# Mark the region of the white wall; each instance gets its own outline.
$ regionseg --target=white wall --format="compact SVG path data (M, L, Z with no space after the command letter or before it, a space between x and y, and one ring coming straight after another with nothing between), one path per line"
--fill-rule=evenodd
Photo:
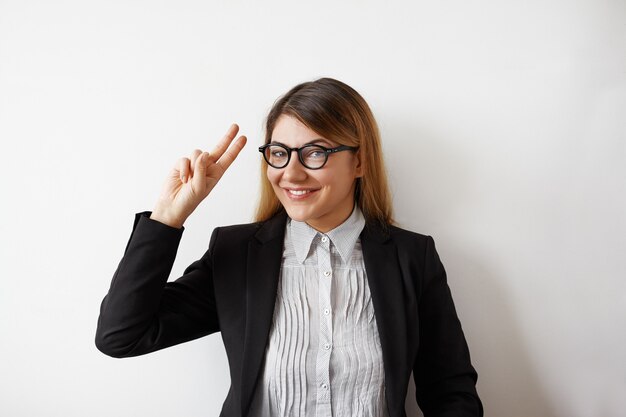
M292 3L180 1L0 1L0 240L0 416L217 416L228 387L228 371L219 334L139 358L114 360L97 352L93 340L99 306L128 239L135 211L151 210L173 161L197 148L210 148L232 122L238 122L251 141L219 186L188 222L171 279L204 253L213 226L250 221L257 192L262 120L275 98L297 83L328 75L354 86L369 101L381 125L399 225L435 236L479 375L479 388L488 416L509 417L617 417L626 409L626 13L624 1L444 1Z

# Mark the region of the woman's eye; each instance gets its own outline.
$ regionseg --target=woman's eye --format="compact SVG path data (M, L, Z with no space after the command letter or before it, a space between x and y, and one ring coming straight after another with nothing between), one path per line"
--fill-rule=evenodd
M272 157L277 158L281 158L285 156L285 151L283 150L272 150L271 153Z
M319 149L311 149L313 150L309 150L306 154L306 158L315 159L323 159L325 154L323 150Z

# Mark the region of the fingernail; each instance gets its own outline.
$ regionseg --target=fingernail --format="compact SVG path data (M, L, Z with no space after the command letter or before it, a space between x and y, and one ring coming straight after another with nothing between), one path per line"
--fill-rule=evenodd
M185 183L186 181L186 177L184 174L182 177L182 182Z

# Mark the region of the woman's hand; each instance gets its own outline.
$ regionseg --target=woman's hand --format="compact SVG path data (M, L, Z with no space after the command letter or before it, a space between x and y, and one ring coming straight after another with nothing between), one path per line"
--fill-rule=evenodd
M204 198L208 195L237 156L245 144L247 139L243 135L233 141L239 129L237 125L233 124L211 152L203 152L198 149L193 151L191 158L182 158L178 160L164 183L161 195L152 213L150 218L179 229Z

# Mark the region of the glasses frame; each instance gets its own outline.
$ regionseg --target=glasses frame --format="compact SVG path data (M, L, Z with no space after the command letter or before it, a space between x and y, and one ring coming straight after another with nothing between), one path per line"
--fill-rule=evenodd
M354 151L358 150L358 147L343 145L338 146L334 148L329 148L316 144L308 144L298 148L291 148L281 143L270 143L259 147L258 150L262 153L265 160L271 167L278 169L282 169L288 166L293 151L297 152L299 161L305 168L313 170L321 169L326 165L329 155L338 152L350 150ZM324 152L325 159L321 166L317 167L309 167L304 161L302 151L312 147L316 147L322 149ZM276 166L269 162L265 149L269 148L271 146L277 146L283 148L287 153L287 158L286 163L282 166Z

